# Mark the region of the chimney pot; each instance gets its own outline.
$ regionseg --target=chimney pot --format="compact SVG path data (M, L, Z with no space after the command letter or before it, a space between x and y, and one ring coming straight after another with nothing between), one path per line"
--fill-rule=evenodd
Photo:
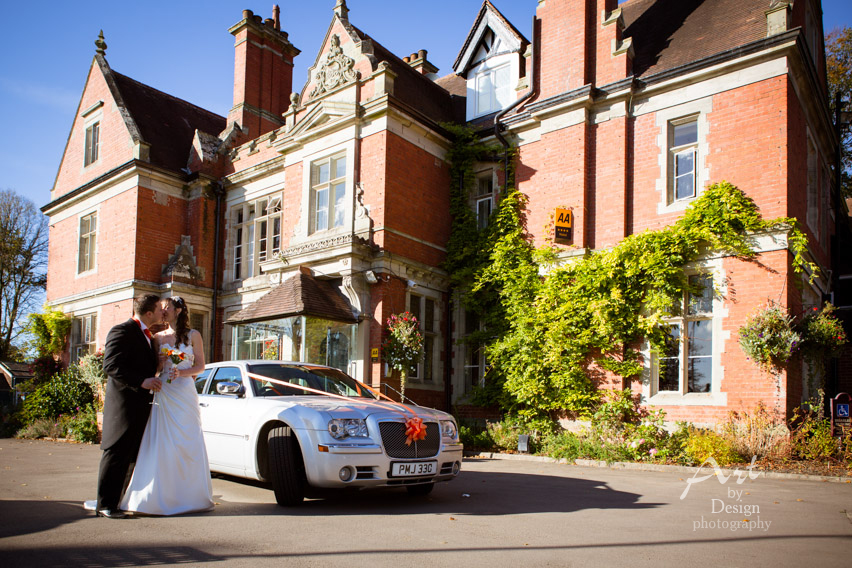
M406 56L402 58L405 63L410 63L410 60L408 56Z
M417 59L418 55L417 53L411 53L409 57L410 60L413 61Z
M427 57L427 50L423 49L422 49L417 52L418 58L426 59Z
M246 19L251 19L253 18L253 14L252 10L246 9L242 11L243 15L243 18Z

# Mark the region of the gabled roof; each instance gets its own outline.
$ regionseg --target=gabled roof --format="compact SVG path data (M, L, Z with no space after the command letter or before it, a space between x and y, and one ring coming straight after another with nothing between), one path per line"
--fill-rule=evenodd
M332 282L317 279L310 274L300 271L244 309L231 316L225 323L233 324L254 322L300 315L314 316L335 321L355 323L357 321L349 302Z
M453 65L454 73L461 75L466 74L470 67L479 62L475 58L481 41L489 29L498 37L505 46L502 52L514 52L521 51L529 42L497 9L489 0L484 0L476 19L465 40L464 44Z
M16 383L30 379L34 376L29 363L21 363L9 361L4 361L0 363L0 390L8 390L12 388L10 379L14 378Z
M426 116L438 122L463 120L463 111L460 117L454 109L454 105L447 90L419 72L360 29L355 26L351 26L362 39L371 41L373 48L373 52L377 61L387 61L391 69L397 76L394 82L394 97L421 112Z
M638 77L651 75L678 67L740 46L766 37L767 26L765 13L770 4L770 0L629 0L619 6L622 10L625 27L624 36L633 38L634 57L633 64L634 75Z
M127 123L128 117L135 123L142 142L147 143L150 149L149 160L152 164L172 170L179 171L186 167L196 129L209 134L218 134L224 130L227 122L225 118L183 100L167 94L114 71L109 70L127 113L123 113Z
M395 76L392 99L411 110L417 111L425 117L439 123L463 120L464 112L458 113L459 107L447 91L394 54L368 34L351 23L348 17L348 9L342 1L342 11L340 5L335 8L335 15L328 29L323 45L327 44L337 23L341 25L360 52L360 57L368 60L374 72L381 62L387 62ZM322 51L317 54L314 64L309 70L309 77L301 92L303 101L310 102L320 99L324 94L307 93L316 77L313 70L321 68L323 60L327 57L327 53Z

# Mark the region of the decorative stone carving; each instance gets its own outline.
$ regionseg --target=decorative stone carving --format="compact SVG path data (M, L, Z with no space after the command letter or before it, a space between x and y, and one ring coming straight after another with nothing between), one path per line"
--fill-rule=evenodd
M329 51L326 56L326 60L317 72L315 76L315 86L310 95L312 98L323 94L343 84L354 81L358 78L358 73L353 69L354 63L353 59L343 54L342 48L340 46L340 40L339 35L335 34L331 36Z
M194 280L203 280L204 276L204 269L197 266L195 257L193 255L193 249L190 236L186 235L181 235L181 245L175 246L175 252L169 259L168 263L163 266L162 272L163 276L170 277L177 277L186 278Z
M369 212L369 208L363 204L364 189L360 182L355 184L356 198L356 218L360 219L368 216Z

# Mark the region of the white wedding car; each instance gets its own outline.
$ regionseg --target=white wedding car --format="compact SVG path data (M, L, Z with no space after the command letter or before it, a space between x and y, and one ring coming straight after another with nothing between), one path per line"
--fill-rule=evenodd
M212 471L271 483L278 505L289 506L300 504L310 488L338 488L405 487L411 494L424 495L430 492L436 482L451 480L460 473L463 449L455 420L447 413L418 406L397 404L379 399L361 383L336 368L304 363L262 360L237 360L208 364L196 380L203 432ZM406 421L414 411L426 427L425 438L412 442L406 434ZM337 396L328 396L285 386L276 380Z

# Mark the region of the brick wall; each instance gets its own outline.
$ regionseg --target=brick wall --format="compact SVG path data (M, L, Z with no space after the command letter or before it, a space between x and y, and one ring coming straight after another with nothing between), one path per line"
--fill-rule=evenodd
M104 174L119 165L133 159L133 146L127 128L98 65L93 62L79 106L73 120L70 133L51 196L52 200ZM101 112L99 139L98 159L89 166L84 166L85 146L85 130L90 118ZM79 116L100 101L104 102L103 106L86 117Z
M449 208L449 168L444 162L421 148L389 131L385 136L384 209L382 217L374 217L377 226L384 226L419 240L412 240L396 233L390 233L383 235L385 249L416 261L435 266L444 260L445 254L430 244L443 247L449 238L451 221L447 212ZM369 191L371 178L364 174L365 191ZM368 167L366 156L362 156L362 164Z
M556 207L572 208L574 213L574 245L578 247L587 246L585 235L589 219L587 207L587 188L589 181L586 157L588 153L588 125L580 124L542 135L540 141L520 147L516 175L516 179L519 190L530 198L527 216L527 230L540 245L547 236L552 237L552 229L547 229L552 223L552 214Z

